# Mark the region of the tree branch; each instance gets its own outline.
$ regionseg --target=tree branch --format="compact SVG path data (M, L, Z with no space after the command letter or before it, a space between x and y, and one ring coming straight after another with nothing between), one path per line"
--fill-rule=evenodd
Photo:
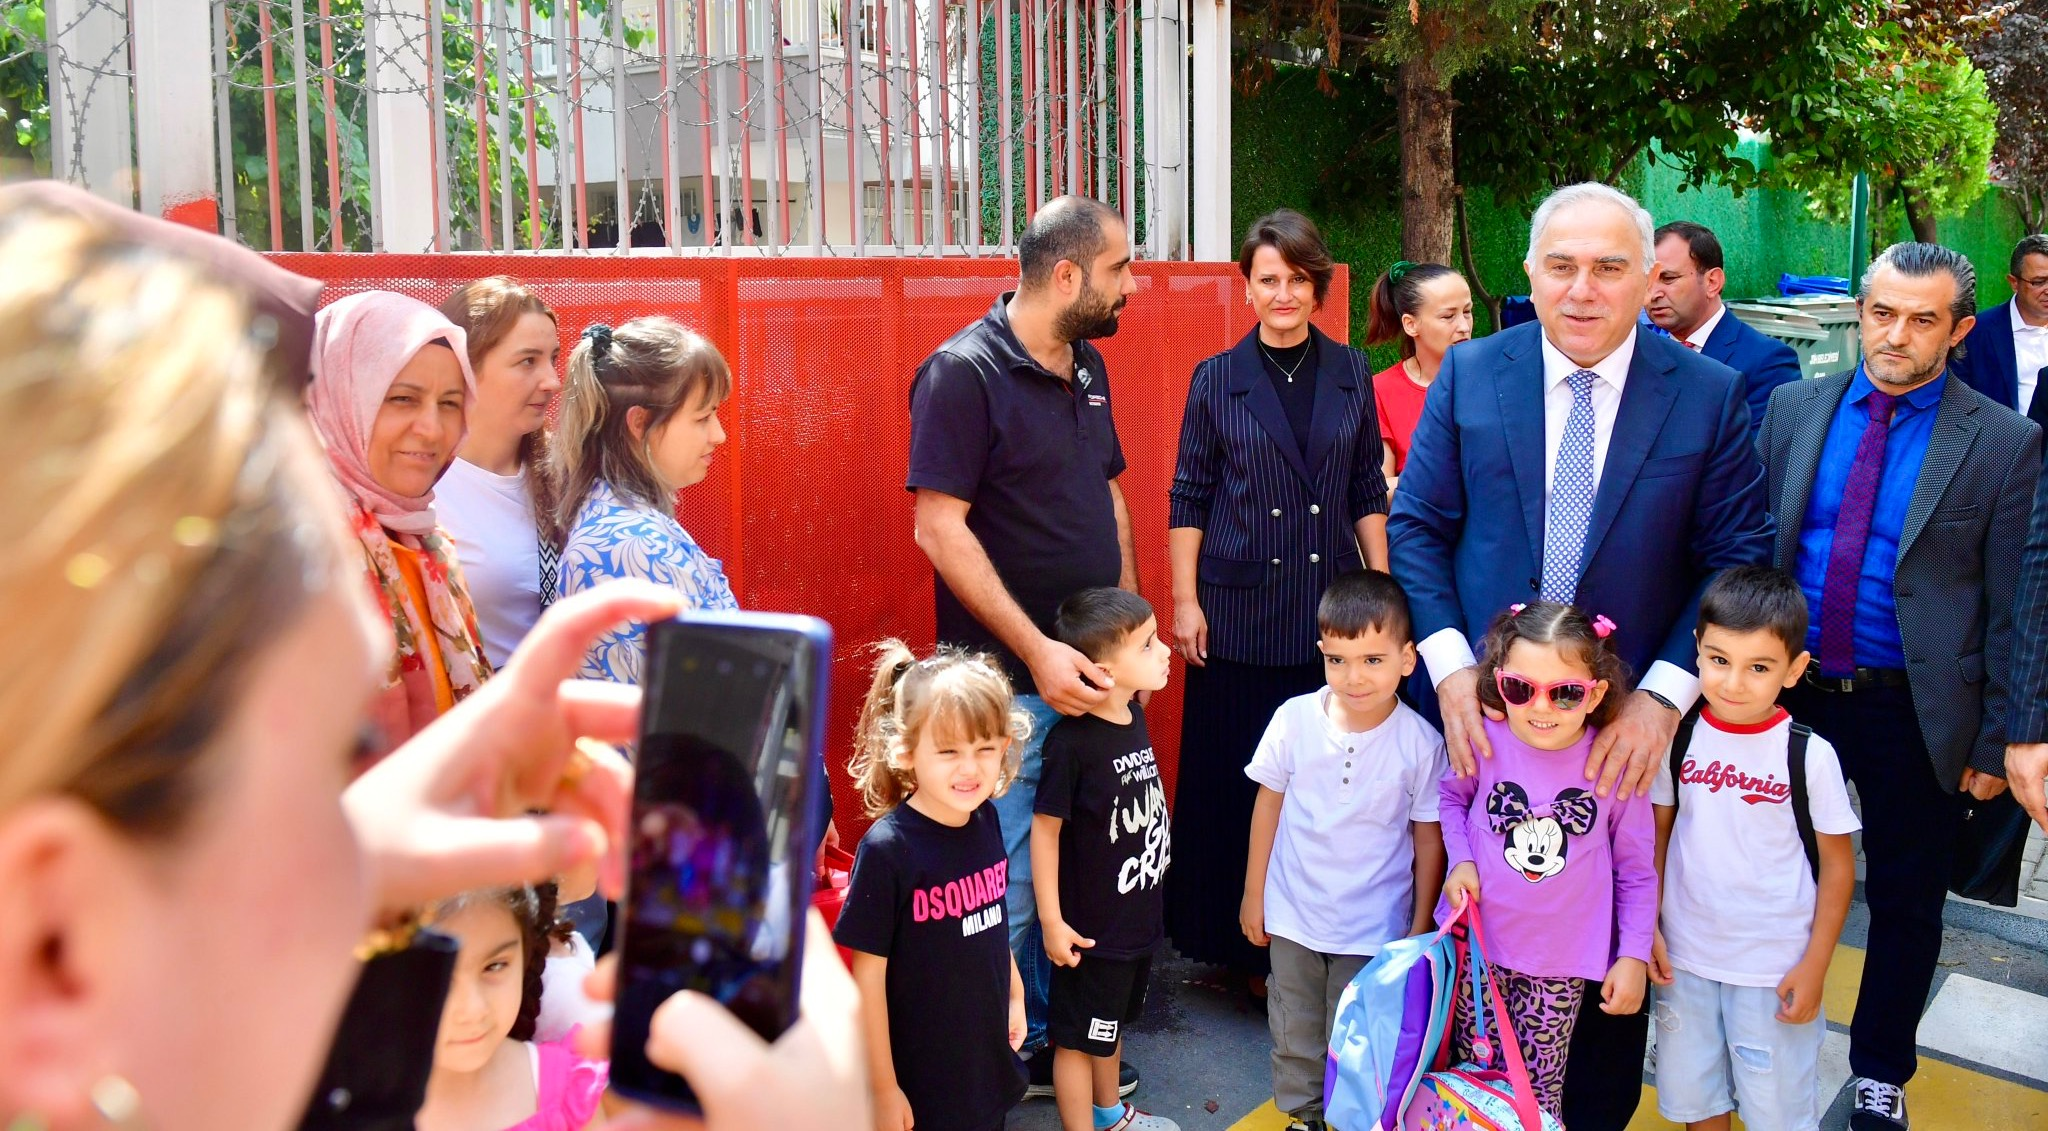
M1500 330L1501 299L1491 294L1484 285L1475 263L1465 188L1459 184L1454 191L1454 209L1458 226L1461 258L1466 278L1475 296L1488 313L1492 330Z

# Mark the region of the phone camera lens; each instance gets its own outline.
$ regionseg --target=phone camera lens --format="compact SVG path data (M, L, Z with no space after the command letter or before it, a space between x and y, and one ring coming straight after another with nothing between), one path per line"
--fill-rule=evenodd
M722 676L731 674L733 665L730 660L722 660L717 662L717 673Z
M757 678L764 677L768 671L768 666L766 662L757 660L753 666L753 675Z

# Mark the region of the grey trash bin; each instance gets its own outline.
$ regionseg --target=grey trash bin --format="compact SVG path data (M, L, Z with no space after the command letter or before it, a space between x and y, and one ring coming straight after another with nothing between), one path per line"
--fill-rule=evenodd
M1809 379L1853 369L1860 360L1859 316L1854 298L1822 294L1780 297L1775 296L1728 304L1729 310L1757 331L1789 343L1799 357L1803 376Z

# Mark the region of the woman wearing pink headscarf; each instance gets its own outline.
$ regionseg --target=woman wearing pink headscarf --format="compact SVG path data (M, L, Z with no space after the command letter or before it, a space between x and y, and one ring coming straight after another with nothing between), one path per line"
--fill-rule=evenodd
M349 296L325 308L318 316L315 345L317 371L309 393L310 414L348 501L371 587L394 631L396 650L372 713L380 732L367 740L366 760L380 758L476 689L490 672L453 543L436 525L432 488L449 466L465 434L466 410L475 388L463 331L426 303L391 292L372 291Z

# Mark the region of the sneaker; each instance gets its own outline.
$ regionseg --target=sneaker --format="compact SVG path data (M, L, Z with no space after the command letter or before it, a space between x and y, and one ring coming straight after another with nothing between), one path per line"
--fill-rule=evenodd
M1903 1087L1871 1079L1859 1077L1853 1080L1854 1104L1850 1117L1850 1131L1905 1131L1908 1125Z
M1290 1119L1287 1131L1329 1131L1327 1123L1320 1119L1303 1120L1297 1119Z
M1050 1098L1054 1096L1052 1050L1049 1046L1025 1060L1028 1076L1025 1098ZM1119 1085L1118 1093L1120 1098L1129 1097L1137 1089L1141 1074L1131 1063L1125 1061L1120 1064Z
M1180 1131L1178 1124L1166 1118L1141 1111L1130 1104L1126 1103L1123 1108L1123 1115L1106 1131Z

